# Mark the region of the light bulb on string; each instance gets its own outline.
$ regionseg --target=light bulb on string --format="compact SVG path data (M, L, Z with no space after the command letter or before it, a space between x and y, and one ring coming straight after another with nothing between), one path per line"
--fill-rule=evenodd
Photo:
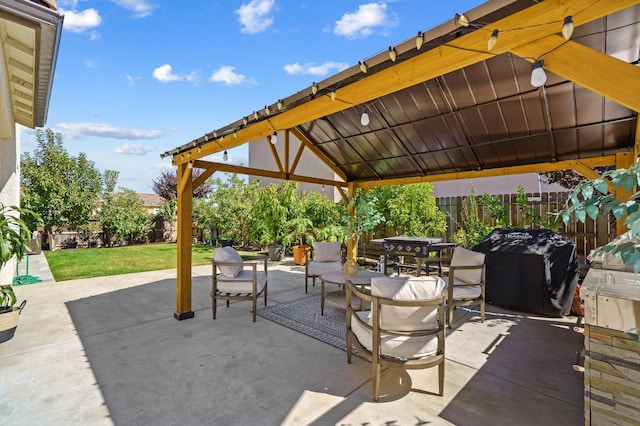
M416 46L417 50L420 50L423 45L424 41L423 33L420 31L419 31L416 37Z
M225 150L223 154L223 161L227 161L228 159L228 154L226 150Z
M533 65L532 69L531 78L531 86L538 87L543 86L547 79L546 73L543 68L543 60L536 60Z
M392 62L395 62L397 59L397 54L396 50L392 47L390 45L389 50L389 57Z
M370 119L368 114L366 110L363 110L362 114L361 115L361 119L360 121L362 126L368 126L370 122Z
M562 34L565 39L568 40L570 39L573 33L574 28L574 24L572 18L572 16L566 16L564 19L562 30Z
M368 69L368 68L365 62L361 61L359 61L359 67L362 73L367 73Z
M312 90L312 95L316 95L318 90L318 87L316 83L314 83L316 82L312 83L311 92Z
M187 165L188 168L191 169L193 168L193 163L194 162L190 161L189 162Z
M332 90L330 96L332 101L335 101L336 97L336 91L334 90Z
M276 145L278 141L278 137L277 132L274 131L271 137L271 144Z
M457 24L463 27L468 27L470 24L468 18L463 14L456 13L455 17Z
M495 29L494 29L488 41L488 50L491 51L497 42L497 39L499 34L499 30Z

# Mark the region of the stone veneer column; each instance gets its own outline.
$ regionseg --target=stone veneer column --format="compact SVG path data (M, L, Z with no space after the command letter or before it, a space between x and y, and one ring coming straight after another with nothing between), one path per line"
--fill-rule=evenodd
M584 374L585 382L585 425L636 425L640 423L640 346L639 335L585 324L585 370Z

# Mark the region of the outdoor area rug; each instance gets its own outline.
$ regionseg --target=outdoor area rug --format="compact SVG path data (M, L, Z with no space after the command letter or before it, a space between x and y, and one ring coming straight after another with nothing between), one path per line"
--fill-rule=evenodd
M320 315L320 295L316 295L308 297L257 309L257 315L336 347L346 351L346 325L345 318L346 310L326 303L324 309L324 315Z

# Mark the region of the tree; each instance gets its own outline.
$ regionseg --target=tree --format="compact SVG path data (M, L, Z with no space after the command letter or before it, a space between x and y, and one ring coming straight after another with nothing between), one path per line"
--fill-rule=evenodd
M88 160L85 154L81 153L76 157L70 156L64 148L61 133L54 133L51 129L41 130L37 129L36 134L37 146L32 155L24 153L21 158L21 187L22 195L21 206L38 214L43 220L45 233L50 244L50 248L54 250L52 234L63 228L71 230L81 230L87 227L94 211L96 211L100 197L113 192L119 172L108 170L102 174L95 166L93 162Z
M152 188L154 192L166 200L170 200L177 197L177 170L170 170L162 171L160 176L156 179L154 179ZM193 198L206 198L213 189L211 183L206 182L193 190ZM202 173L202 171L198 169L192 169L192 180L197 179Z
M623 219L627 230L623 235L625 241L619 244L610 243L596 249L592 256L609 253L620 258L625 265L634 266L634 273L640 273L640 192L637 192L640 184L640 162L637 162L628 169L622 168L605 172L598 178L592 181L583 181L574 188L569 197L563 210L559 214L566 225L569 221L573 215L581 222L585 222L587 216L595 220L599 214L613 214L617 220ZM615 194L609 192L608 182L612 183L615 190L622 189L631 195L623 199L617 198Z
M104 232L105 232L107 245L127 241L131 243L139 241L145 240L152 229L152 219L145 209L144 203L133 190L122 188L120 193L112 194L106 198L106 202L103 206L100 213L100 220Z
M209 226L216 226L218 230L218 237L222 239L233 240L242 245L258 241L258 224L262 222L262 218L253 214L252 206L256 199L259 188L259 179L247 183L235 174L227 175L227 181L219 179L214 180L213 186L217 189L210 194L209 201L214 208L214 223Z
M550 184L556 183L567 189L571 190L577 186L580 183L587 180L584 176L570 169L566 170L554 171L540 173L545 183ZM593 170L602 175L603 172L612 170L613 166L605 166L601 167L595 167Z
M447 227L446 220L446 214L439 210L433 192L433 186L429 183L417 183L419 184L399 185L374 190L373 194L381 193L377 197L385 201L382 210L386 217L387 224L395 229L396 233L403 235L422 236L432 236L444 233ZM383 199L382 194L386 195Z

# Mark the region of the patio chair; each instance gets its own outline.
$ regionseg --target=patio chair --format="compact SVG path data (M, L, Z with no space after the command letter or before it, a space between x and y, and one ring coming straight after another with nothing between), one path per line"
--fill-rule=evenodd
M312 278L312 285L315 286L315 280L321 275L328 272L338 271L342 271L342 251L340 242L314 242L310 248L311 252L306 256L305 269L305 293L308 293L308 279Z
M359 290L351 281L347 282L346 291L347 361L351 363L353 346L359 354L372 363L373 400L378 402L380 390L380 376L382 367L400 367L406 369L422 369L438 366L438 395L443 396L444 381L445 351L444 279L433 276L421 277L388 277L372 278L370 292ZM356 311L352 306L351 301L354 296L370 303L371 311Z
M267 256L260 256L258 261L245 261L233 247L221 247L214 251L212 263L213 267L211 296L212 300L212 309L213 319L216 319L217 300L225 300L228 309L230 300L252 300L253 323L256 321L257 299L260 295L264 294L264 305L267 306ZM263 270L259 270L259 263L263 263Z
M481 322L484 322L485 314L485 277L486 273L485 254L473 251L457 246L454 250L449 267L447 287L448 327L451 328L453 320L453 311L458 306L480 305Z

